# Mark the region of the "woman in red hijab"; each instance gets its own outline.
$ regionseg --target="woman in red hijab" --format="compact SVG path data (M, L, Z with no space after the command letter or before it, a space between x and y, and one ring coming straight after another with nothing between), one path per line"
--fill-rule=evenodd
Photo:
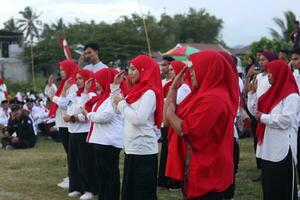
M124 146L125 156L122 195L122 200L141 200L145 199L150 200L156 200L157 198L156 192L157 178L157 163L158 143L157 141L160 137L160 129L162 122L163 96L162 89L162 85L159 65L150 57L146 55L140 55L131 60L131 65L129 71L129 76L133 86L125 97L124 99L118 95L114 89L112 91L114 102L117 106L117 110L123 114L125 119L124 136ZM115 84L119 84L122 79L123 71L115 79Z
M95 161L93 147L92 145L87 143L86 141L89 129L90 129L90 124L88 120L82 113L82 107L89 111L91 111L93 103L95 103L96 99L96 87L94 79L94 73L88 70L79 70L76 75L76 84L78 88L76 95L73 99L70 99L68 105L66 114L63 119L68 123L68 129L70 134L69 139L69 150L68 161L70 182L69 187L69 197L76 197L82 195L79 199L92 199L94 195L98 191L95 167Z
M62 119L66 113L67 106L70 99L73 99L76 95L77 88L75 76L79 68L76 63L72 60L65 60L58 63L59 68L60 72L61 81L56 92L51 94L48 94L53 103L51 104L50 109L48 115L50 117L55 117L55 123L58 128L59 133L62 139L63 146L66 153L68 156L69 143L69 139L68 124ZM62 182L58 184L58 186L68 190L69 186L69 179L67 176ZM52 82L51 84L52 88L53 86ZM50 90L54 92L54 89Z
M261 96L258 100L258 105L256 117L259 122L256 130L258 141L256 156L262 159L261 163L262 173L262 185L264 200L276 200L289 199L294 200L298 199L297 194L297 190L295 166L297 162L297 131L298 127L299 101L298 87L291 71L285 62L280 60L276 60L265 65L268 75L268 80L271 85L270 89Z
M87 112L84 108L83 112L91 123L89 133L87 138L87 142L93 144L97 170L97 177L99 186L98 191L98 200L119 200L120 192L120 183L119 160L119 153L123 147L124 133L124 122L123 117L119 114L115 113L110 96L110 85L114 82L114 78L118 73L118 71L110 68L106 68L98 71L95 74L98 95L97 97L97 101L94 105L91 112ZM126 94L125 81L121 82L121 88L124 94Z
M172 143L169 147L169 155L174 155L168 157L167 168L166 175L175 179L184 181L184 199L195 199L200 200L204 199L217 200L222 199L222 193L227 187L233 183L233 132L233 123L237 112L239 95L237 78L232 68L222 55L214 51L204 51L190 55L190 59L193 64L191 71L192 82L194 87L193 91L176 109L176 94L178 89L182 83L183 71L177 76L172 85L166 101L166 115L164 121L170 125L178 135L177 142Z
M159 167L158 186L170 188L168 190L175 191L181 188L181 183L180 181L172 180L165 176L166 163L168 154L168 138L171 138L172 133L168 133L168 128L164 127L161 134L162 136L162 141L160 161ZM164 97L166 98L168 94L170 86L172 85L173 81L178 74L183 70L186 65L186 64L181 61L171 61L169 67L169 71L168 75L171 79L170 81L166 83L163 87ZM184 82L178 90L178 92L176 102L177 105L181 103L184 99L187 96L191 93L192 87L190 71L187 69L185 73L184 80ZM174 137L177 137L176 133Z

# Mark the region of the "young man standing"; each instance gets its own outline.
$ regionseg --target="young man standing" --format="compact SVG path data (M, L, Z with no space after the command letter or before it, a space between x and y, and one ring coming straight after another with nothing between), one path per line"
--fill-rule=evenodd
M87 58L90 64L86 65L83 69L86 69L91 71L95 73L96 72L104 68L107 68L107 65L103 64L100 60L99 55L99 48L98 44L94 43L89 43L85 45L84 50L84 55L83 55L80 57L78 62L79 66L83 64L84 57L85 58Z
M299 47L300 45L300 32L299 21L295 21L294 24L294 30L291 34L290 37L293 44L294 44L294 48Z

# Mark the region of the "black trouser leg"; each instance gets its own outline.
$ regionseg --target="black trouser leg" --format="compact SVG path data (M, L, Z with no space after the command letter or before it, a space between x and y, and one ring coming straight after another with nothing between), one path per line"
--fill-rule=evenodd
M69 146L68 148L69 144L69 136L70 132L69 134L68 129L69 128L61 127L59 129L59 134L61 138L65 152L67 153L65 154L68 154Z
M99 185L98 198L100 200L119 200L120 192L120 183L119 160L119 154L121 149L112 146L106 145L96 145L98 144L94 145L97 170L98 184Z
M157 154L151 155L131 155L125 154L124 170L122 190L122 200L157 200L156 186L157 184Z

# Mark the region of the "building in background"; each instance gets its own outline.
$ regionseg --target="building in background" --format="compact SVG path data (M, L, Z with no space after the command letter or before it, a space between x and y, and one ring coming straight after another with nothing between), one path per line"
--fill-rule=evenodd
M20 56L21 54L24 50L24 41L23 34L21 33L2 30L0 30L0 73L5 80L14 81L12 82L23 81L29 81L30 78L28 65L27 65L21 60Z

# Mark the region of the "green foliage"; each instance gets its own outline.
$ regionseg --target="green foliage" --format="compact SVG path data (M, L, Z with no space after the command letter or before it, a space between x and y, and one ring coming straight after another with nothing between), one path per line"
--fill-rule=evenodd
M279 27L281 32L279 32L272 28L269 28L271 34L274 39L283 40L287 42L291 41L290 40L290 35L293 31L294 27L293 26L296 19L296 15L291 11L287 11L285 12L284 13L284 19L281 19L277 17L273 18L275 24Z
M148 50L142 18L139 14L134 13L129 16L122 16L112 24L108 24L104 22L96 23L95 21L87 22L83 22L79 20L72 24L65 25L62 19L59 19L56 24L44 24L44 28L41 34L42 38L34 47L34 60L36 67L36 72L48 75L56 70L58 61L65 59L63 50L59 43L61 36L66 35L68 43L71 46L78 43L85 44L92 41L99 43L101 60L105 63L111 60L115 61L120 59L120 65L124 66L128 64L128 60L141 53L148 53ZM146 22L152 51L166 51L173 47L180 42L202 42L207 43L216 42L222 28L223 21L211 15L203 9L198 11L193 8L186 14L179 14L172 16L163 13L159 21L149 13L144 17ZM30 63L30 49L26 49L23 58L25 62ZM73 59L77 60L78 55L71 51Z
M8 80L4 82L6 84L9 91L8 91L11 96L15 96L15 95L18 91L21 92L27 92L31 90L33 90L32 82L13 82ZM38 75L36 80L37 92L39 93L43 92L45 87L47 79L40 75Z
M7 21L3 23L4 27L4 30L15 32L19 32L19 30L16 24L14 19L12 18Z
M249 52L251 55L255 55L257 51L262 50L269 50L278 53L280 49L290 49L292 48L291 44L281 40L275 39L273 39L271 40L265 37L264 37L259 40L260 41L255 42L250 45Z

